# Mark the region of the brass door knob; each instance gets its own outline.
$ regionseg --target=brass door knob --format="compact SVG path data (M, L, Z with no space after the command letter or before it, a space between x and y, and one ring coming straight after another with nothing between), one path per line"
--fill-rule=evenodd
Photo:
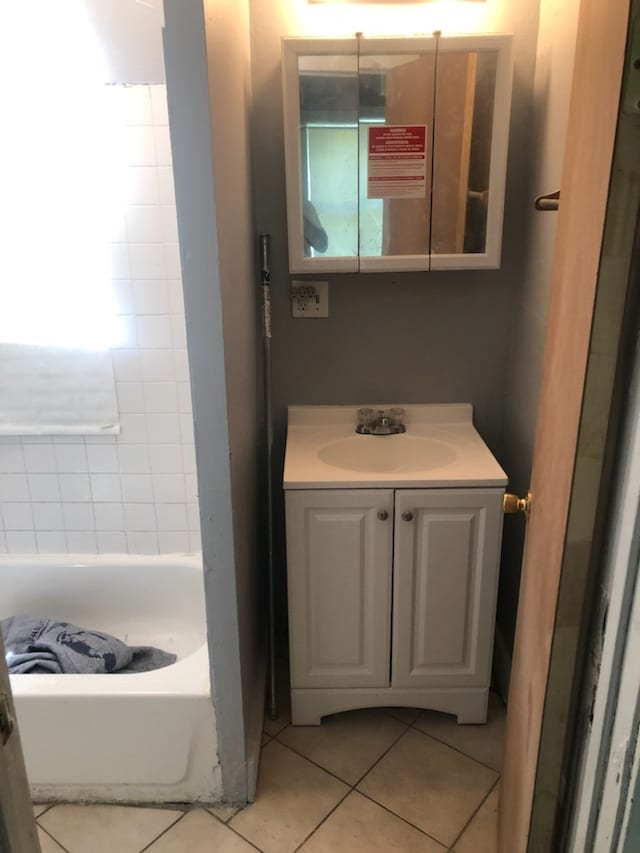
M413 519L413 512L409 511L406 511L401 514L402 519L407 522L411 522Z
M522 512L528 517L531 509L532 495L529 490L526 497L522 498L515 494L509 493L505 493L503 497L503 511L507 514Z

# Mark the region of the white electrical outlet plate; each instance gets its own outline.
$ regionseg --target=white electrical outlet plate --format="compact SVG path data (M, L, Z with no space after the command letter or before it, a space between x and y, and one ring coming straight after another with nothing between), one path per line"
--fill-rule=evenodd
M291 281L292 314L293 318L325 318L329 317L328 292L328 281Z

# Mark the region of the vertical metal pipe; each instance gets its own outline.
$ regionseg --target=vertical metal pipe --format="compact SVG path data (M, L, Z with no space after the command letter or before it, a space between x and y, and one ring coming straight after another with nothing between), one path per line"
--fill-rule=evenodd
M275 662L275 591L273 541L273 485L272 462L273 434L272 396L271 381L271 277L269 260L270 246L270 237L266 234L259 236L262 298L263 326L263 376L266 444L265 452L266 460L267 522L268 572L268 633L269 655L269 680L268 713L273 720L277 714Z

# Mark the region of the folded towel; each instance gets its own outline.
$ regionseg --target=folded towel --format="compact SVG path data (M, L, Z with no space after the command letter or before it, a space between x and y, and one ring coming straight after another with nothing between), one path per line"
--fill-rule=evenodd
M130 647L115 637L105 633L85 630L69 623L24 614L0 620L0 625L6 649L6 660L10 674L35 673L79 673L88 674L118 672L141 672L163 667L175 662L177 656L152 647Z

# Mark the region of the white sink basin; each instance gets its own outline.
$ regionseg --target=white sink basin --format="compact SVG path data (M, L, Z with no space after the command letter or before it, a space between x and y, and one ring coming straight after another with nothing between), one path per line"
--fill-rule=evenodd
M400 434L385 436L356 435L329 443L318 450L318 458L326 464L339 469L361 472L404 473L415 471L425 471L448 465L456 459L457 453L454 447L433 438Z
M502 487L506 482L506 476L473 426L471 404L408 404L404 406L406 433L383 436L359 435L354 431L359 416L357 406L293 406L288 408L288 424L283 483L285 489L368 488L417 488ZM391 407L386 404L369 406L377 410Z

